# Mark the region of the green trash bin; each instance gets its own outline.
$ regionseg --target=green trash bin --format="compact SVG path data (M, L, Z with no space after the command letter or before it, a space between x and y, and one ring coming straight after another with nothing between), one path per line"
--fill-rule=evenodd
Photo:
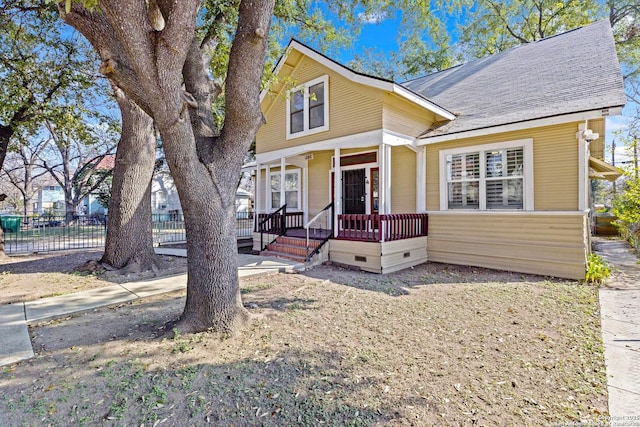
M22 221L22 216L6 215L2 215L4 216L0 216L0 220L1 226L4 232L18 232L20 229Z

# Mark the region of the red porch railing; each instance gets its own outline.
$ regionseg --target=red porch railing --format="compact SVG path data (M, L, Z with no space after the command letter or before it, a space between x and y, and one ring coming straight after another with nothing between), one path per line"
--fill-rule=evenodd
M428 235L428 214L389 214L383 215L373 214L369 215L365 214L343 214L338 216L338 226L337 239L360 241L381 242L398 240L426 236Z

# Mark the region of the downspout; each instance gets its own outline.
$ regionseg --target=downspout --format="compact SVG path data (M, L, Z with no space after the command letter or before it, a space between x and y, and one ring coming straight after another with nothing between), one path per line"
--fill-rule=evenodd
M586 156L587 150L587 144L584 138L584 132L588 127L588 121L585 119L585 123L579 125L577 134L578 140L578 211L584 211L587 209L586 204L586 180L588 176L588 170L585 176L585 168L588 167Z

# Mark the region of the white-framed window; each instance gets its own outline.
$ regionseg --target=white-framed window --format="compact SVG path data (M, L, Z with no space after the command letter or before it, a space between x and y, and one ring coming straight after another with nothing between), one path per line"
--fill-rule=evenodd
M329 83L328 76L326 75L305 83L290 90L288 94L286 105L287 123L287 139L295 138L329 130Z
M440 205L442 210L533 210L533 141L529 139L446 150L440 151Z
M301 207L301 198L300 169L293 170L287 170L285 173L285 202L281 203L281 176L280 172L272 172L270 175L270 195L271 211L279 208L286 203L287 205L287 210L299 210Z

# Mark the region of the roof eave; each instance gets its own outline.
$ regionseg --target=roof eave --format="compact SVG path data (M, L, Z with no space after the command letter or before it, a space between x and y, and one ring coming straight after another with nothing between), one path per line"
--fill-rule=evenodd
M454 114L447 110L430 101L426 98L420 96L400 85L393 82L393 87L392 92L415 104L420 106L445 119L451 121L456 118L455 114Z
M526 128L539 127L557 124L601 118L616 115L620 115L623 105L616 105L608 107L603 107L598 109L572 113L568 113L534 119L525 120L480 128L473 129L452 133L448 133L432 136L419 136L416 143L419 146L463 139L500 133L521 130Z

